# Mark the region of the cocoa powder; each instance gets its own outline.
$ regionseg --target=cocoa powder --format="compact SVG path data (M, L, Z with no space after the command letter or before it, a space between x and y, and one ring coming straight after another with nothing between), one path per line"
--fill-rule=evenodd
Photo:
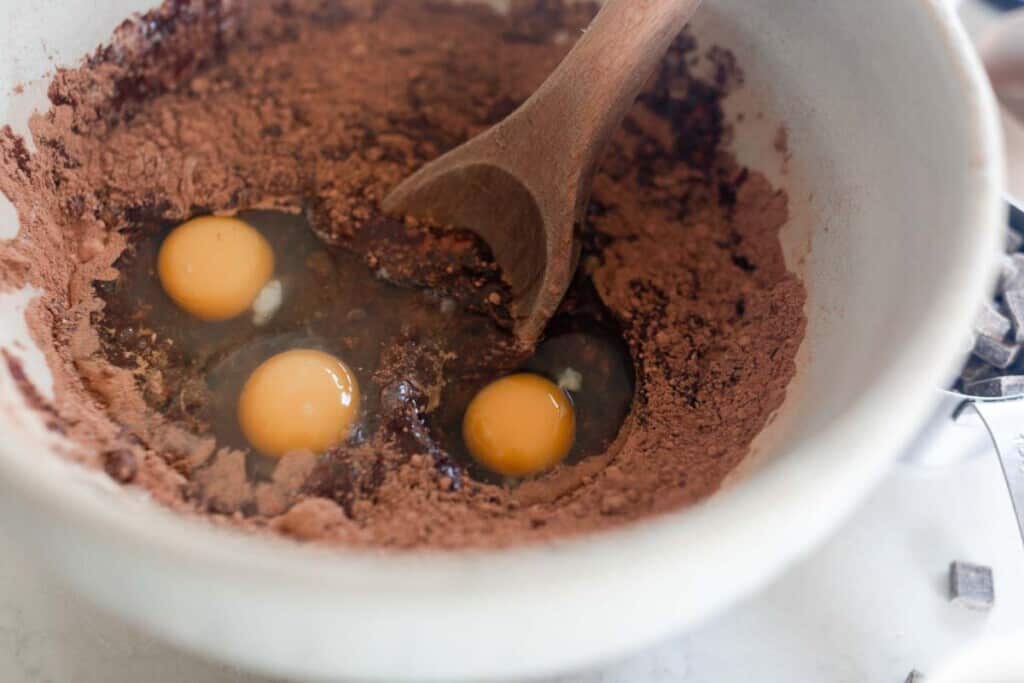
M321 240L360 253L370 264L391 257L417 282L423 254L391 250L386 238L372 239L386 191L421 164L500 120L531 93L562 57L595 8L540 0L515 1L506 17L481 6L423 2L293 0L262 3L175 2L120 27L115 38L74 69L59 70L50 87L51 108L31 120L35 154L7 128L0 136L0 189L17 207L22 232L0 248L0 283L5 289L31 285L42 291L28 313L30 326L54 373L56 397L52 405L20 378L30 398L77 447L73 457L151 492L163 504L222 523L310 540L398 548L503 546L607 528L694 502L715 491L783 400L804 330L804 287L785 267L778 234L787 217L786 196L756 171L740 166L728 150L730 132L719 103L743 77L727 50L699 51L689 34L681 35L616 136L595 180L580 264L620 326L636 369L636 398L626 425L608 453L559 468L519 487L490 484L437 468L436 453L412 453L378 441L336 455L286 457L268 482L247 478L243 455L148 406L136 372L109 363L94 322L104 313L94 285L119 277L114 266L140 222L181 220L198 213L312 206ZM411 223L437 253L486 267L472 243ZM481 290L479 306L499 318L504 289ZM713 75L698 78L690 67L703 60ZM18 360L3 350L13 372Z

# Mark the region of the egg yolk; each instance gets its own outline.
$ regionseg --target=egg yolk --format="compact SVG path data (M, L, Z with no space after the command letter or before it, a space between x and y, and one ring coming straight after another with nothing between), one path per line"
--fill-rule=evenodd
M269 456L278 457L291 451L306 450L319 453L346 440L359 411L360 394L357 382L350 369L338 358L320 351L308 349L295 349L275 355L258 366L243 386L238 403L238 421L244 436L256 449Z
M559 463L569 452L575 436L575 419L572 406L567 396L557 385L538 375L523 373L505 377L486 386L470 402L463 419L463 438L470 453L476 460L489 469L504 475L521 476L536 473Z
M181 308L200 319L210 321L226 320L246 311L274 273L274 256L271 246L257 230L242 220L230 217L202 216L190 220L173 229L161 246L157 261L159 279L168 296Z

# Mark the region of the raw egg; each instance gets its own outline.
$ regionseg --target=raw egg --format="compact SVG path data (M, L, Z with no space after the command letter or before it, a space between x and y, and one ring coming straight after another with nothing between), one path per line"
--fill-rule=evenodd
M489 384L472 399L465 413L462 426L464 442L471 455L488 469L507 476L521 476L536 473L553 466L565 458L572 446L575 435L575 416L570 400L557 385L539 375L522 373L504 377Z
M157 268L160 281L168 296L182 309L202 320L217 321L233 318L247 310L271 277L274 269L274 255L270 243L254 228L238 218L215 216L202 216L190 220L173 229L159 249Z
M271 357L256 368L243 386L238 403L238 421L244 436L259 451L270 456L279 457L291 451L306 450L318 453L345 441L358 415L360 402L359 386L351 370L339 359L325 352L309 349L293 349Z

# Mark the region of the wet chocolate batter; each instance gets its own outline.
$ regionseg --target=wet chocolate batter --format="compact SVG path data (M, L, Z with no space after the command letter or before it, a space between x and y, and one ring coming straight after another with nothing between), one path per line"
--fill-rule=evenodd
M804 329L802 285L785 267L777 233L787 218L786 196L731 156L720 101L743 77L728 51L699 51L687 34L680 37L616 137L600 168L582 237L585 248L574 287L539 349L518 349L508 331L507 292L485 246L466 233L383 217L377 205L390 188L418 166L499 120L528 96L557 63L595 8L541 0L515 2L508 17L476 5L376 0L236 2L175 2L122 26L113 40L75 69L58 71L50 87L51 110L32 119L35 154L7 129L0 137L0 188L17 206L23 231L0 249L2 287L34 285L43 291L29 312L30 324L55 373L56 402L29 394L75 446L72 456L102 468L117 481L145 488L167 505L222 523L330 542L400 548L498 546L605 528L691 503L715 491L784 398ZM283 308L268 326L256 329L246 318L200 335L144 286L161 230L195 214L255 210L254 222L264 221L294 265ZM267 352L309 339L354 361L370 399L365 422L348 443L325 454L295 453L273 463L249 453L223 416L226 387ZM501 482L468 465L452 427L475 386L513 368L526 367L551 375L572 364L583 376L576 407L606 431L580 430L582 443L567 463L528 482ZM712 77L696 77L695 66L711 66ZM17 376L19 359L7 352L6 363Z

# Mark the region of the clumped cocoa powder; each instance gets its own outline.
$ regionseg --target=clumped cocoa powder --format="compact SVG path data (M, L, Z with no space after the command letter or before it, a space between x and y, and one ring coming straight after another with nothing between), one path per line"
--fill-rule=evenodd
M493 485L437 467L438 454L374 441L316 458L304 453L284 458L264 482L247 477L244 455L151 408L135 371L111 363L95 324L105 313L95 285L118 278L114 265L140 223L181 220L208 211L310 207L321 240L357 252L374 268L385 261L410 283L441 284L419 266L436 258L487 271L487 256L472 240L411 222L403 228L417 239L395 248L377 207L388 190L418 166L501 119L527 97L558 62L595 8L545 0L518 0L507 17L480 6L425 2L287 0L252 4L208 1L174 2L126 24L78 68L58 71L49 89L51 109L31 120L35 154L7 128L0 135L0 188L18 208L22 233L0 248L0 282L4 288L33 285L42 291L27 316L54 373L56 398L52 405L29 386L12 351L4 350L7 365L50 424L78 445L73 457L104 469L116 480L145 488L166 505L223 523L310 540L399 548L500 546L606 528L693 502L715 491L783 400L804 329L802 284L786 269L777 234L787 218L786 196L754 170L739 166L728 150L729 132L719 102L743 77L729 52L714 47L702 54L687 33L679 38L612 143L597 177L582 236L585 246L581 268L621 328L636 370L636 399L626 426L608 453L554 471L517 488ZM505 291L497 283L479 291L475 305L501 322ZM695 77L690 68L701 59L712 65L710 78Z

